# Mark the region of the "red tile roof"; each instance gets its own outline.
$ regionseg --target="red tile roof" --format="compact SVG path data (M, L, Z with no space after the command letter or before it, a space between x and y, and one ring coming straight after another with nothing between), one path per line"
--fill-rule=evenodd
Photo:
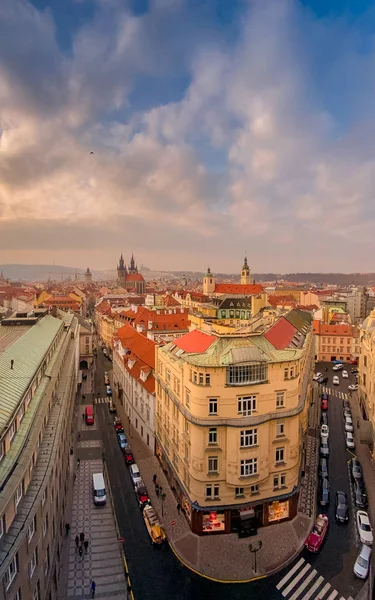
M284 296L280 295L269 295L268 298L268 303L272 306L274 307L279 306L291 306L295 307L296 303L296 299L292 296L288 295Z
M126 275L126 281L144 281L144 277L139 273L131 273Z
M119 329L115 338L120 340L123 347L129 350L128 354L123 357L124 366L134 379L135 379L150 393L154 393L155 389L155 382L153 374L150 373L144 382L141 377L141 372L147 373L155 368L155 348L157 344L138 332L128 323ZM136 362L131 368L128 363L129 358Z
M212 344L217 338L214 336L205 333L198 330L193 330L187 334L177 339L173 342L178 348L183 350L188 353L204 353Z
M215 289L215 293L232 294L257 295L263 292L264 288L259 284L230 284L223 283L219 284L216 284Z
M281 350L289 347L290 343L297 332L297 330L288 320L282 317L263 335L277 350Z
M327 324L317 320L313 320L313 328L314 334L318 335L339 336L344 336L357 337L359 334L352 325L348 324Z

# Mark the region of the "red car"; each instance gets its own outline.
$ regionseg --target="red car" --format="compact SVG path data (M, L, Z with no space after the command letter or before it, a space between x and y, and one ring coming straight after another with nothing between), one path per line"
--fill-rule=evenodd
M305 547L311 552L316 553L318 552L322 544L328 529L328 517L324 514L320 514L317 518L315 522L314 526L305 543Z
M142 481L135 485L135 491L136 495L139 505L140 508L143 509L145 505L150 503L150 499L149 499L147 491Z
M124 454L126 465L129 466L135 463L134 459L130 446L126 446L124 450Z
M118 433L123 433L124 431L121 420L117 417L115 417L114 420L114 426L117 434Z
M321 408L323 411L327 411L328 409L328 400L324 398L323 400L322 398L321 404Z

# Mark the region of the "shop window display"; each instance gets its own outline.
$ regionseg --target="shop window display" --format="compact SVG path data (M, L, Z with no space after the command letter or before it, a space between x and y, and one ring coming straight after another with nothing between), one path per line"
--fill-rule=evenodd
M203 528L203 532L207 532L224 531L225 527L224 517L224 513L220 514L215 511L211 511L210 513L204 513L203 515L202 524Z
M274 502L268 506L268 522L272 522L287 518L289 517L289 500L284 502Z

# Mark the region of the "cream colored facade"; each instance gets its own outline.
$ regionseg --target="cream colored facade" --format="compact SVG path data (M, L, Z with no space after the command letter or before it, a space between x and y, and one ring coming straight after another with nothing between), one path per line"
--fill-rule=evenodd
M363 417L367 419L361 423L361 436L369 445L374 458L375 458L375 310L373 310L363 323L361 328L360 337L359 378L359 387L358 394Z
M156 349L157 357L156 429L157 453L169 472L170 483L179 490L181 503L195 533L211 532L207 513L216 514L219 522L215 523L213 531L231 531L231 521L234 517L233 510L251 506L258 521L263 524L295 516L296 511L302 454L302 438L307 426L307 410L310 398L314 348L312 333L308 333L302 350L275 350L261 335L245 336L210 336L214 341L207 352L183 353L170 344ZM246 383L237 381L247 377Z

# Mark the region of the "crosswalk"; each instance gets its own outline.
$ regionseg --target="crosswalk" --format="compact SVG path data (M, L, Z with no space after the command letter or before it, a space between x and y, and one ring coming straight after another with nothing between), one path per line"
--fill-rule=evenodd
M109 397L103 397L101 398L95 398L94 400L94 404L103 404L110 403L108 402L112 399Z
M347 400L348 398L348 393L340 391L340 390L334 388L322 387L322 391L325 393L329 394L329 396L335 396L339 398Z
M350 596L346 599L342 596L340 596L338 591L332 588L330 583L326 582L318 573L304 558L300 559L279 582L276 587L287 600L353 600Z

